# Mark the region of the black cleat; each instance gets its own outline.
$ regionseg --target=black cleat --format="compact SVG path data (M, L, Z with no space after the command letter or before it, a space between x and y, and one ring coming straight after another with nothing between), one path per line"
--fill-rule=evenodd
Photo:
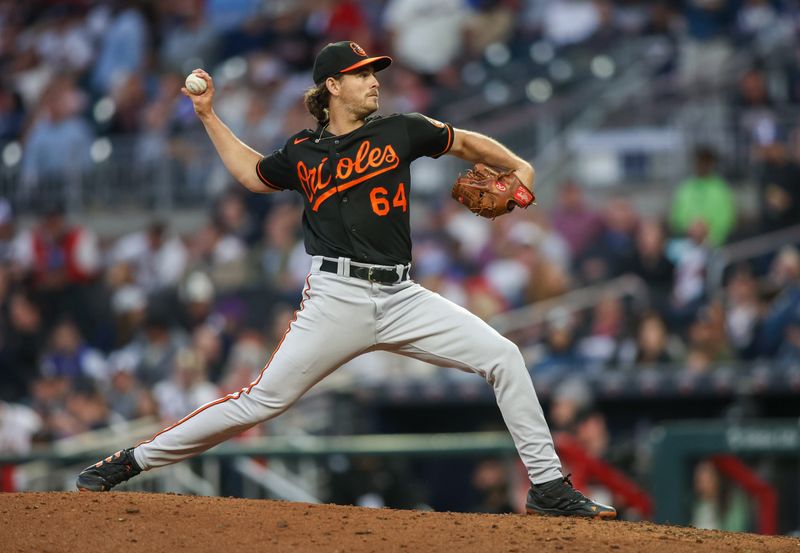
M615 519L617 513L613 507L592 501L574 488L568 476L536 486L532 486L527 496L526 507L527 514L532 514L558 516L572 516L605 519Z
M135 460L132 447L117 452L110 456L84 469L77 478L76 485L79 491L86 491L97 492L108 491L115 486L139 474L141 470Z

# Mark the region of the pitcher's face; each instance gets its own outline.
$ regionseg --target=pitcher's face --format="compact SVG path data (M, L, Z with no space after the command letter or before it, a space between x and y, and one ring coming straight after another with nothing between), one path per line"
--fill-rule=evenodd
M353 72L343 74L339 80L340 90L339 99L348 110L360 118L364 118L378 110L379 104L379 89L380 85L371 66Z

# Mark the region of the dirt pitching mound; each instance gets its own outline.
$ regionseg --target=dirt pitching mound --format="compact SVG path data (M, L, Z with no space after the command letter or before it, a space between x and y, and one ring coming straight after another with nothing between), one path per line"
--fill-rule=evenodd
M243 551L310 552L482 552L616 552L800 552L800 539L740 534L640 523L600 521L526 516L420 512L256 500L133 493L74 493L0 493L0 548L4 553L109 552L117 553L190 551L194 553Z

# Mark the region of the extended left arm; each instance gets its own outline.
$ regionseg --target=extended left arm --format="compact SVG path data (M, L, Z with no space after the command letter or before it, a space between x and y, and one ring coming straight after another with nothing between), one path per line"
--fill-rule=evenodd
M459 129L454 129L454 136L453 143L448 153L472 163L482 163L491 166L513 170L522 183L533 193L535 178L535 172L532 165L492 138L475 132Z

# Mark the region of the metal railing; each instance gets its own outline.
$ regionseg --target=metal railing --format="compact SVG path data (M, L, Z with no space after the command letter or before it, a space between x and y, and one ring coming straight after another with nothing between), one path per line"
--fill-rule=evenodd
M788 228L747 239L724 246L714 251L708 263L707 276L707 283L710 293L717 293L722 287L726 269L736 263L752 259L775 252L787 245L795 245L800 244L800 224Z
M567 312L571 313L589 308L608 298L632 297L637 304L642 305L648 301L649 293L646 283L640 278L634 275L624 275L607 282L578 289L550 299L538 302L499 314L489 320L489 324L502 334L508 334L541 324L557 316L559 312Z
M101 210L124 210L169 211L176 207L204 207L221 187L219 181L231 182L231 178L222 172L222 166L208 141L196 133L188 133L164 143L162 152L143 158L141 151L141 136L131 135L112 136L105 139L110 149L107 157L94 160L89 166L79 161L55 173L45 173L23 168L22 164L8 166L0 164L0 196L10 202L17 213L36 213L42 205L58 200L69 213L83 213Z

